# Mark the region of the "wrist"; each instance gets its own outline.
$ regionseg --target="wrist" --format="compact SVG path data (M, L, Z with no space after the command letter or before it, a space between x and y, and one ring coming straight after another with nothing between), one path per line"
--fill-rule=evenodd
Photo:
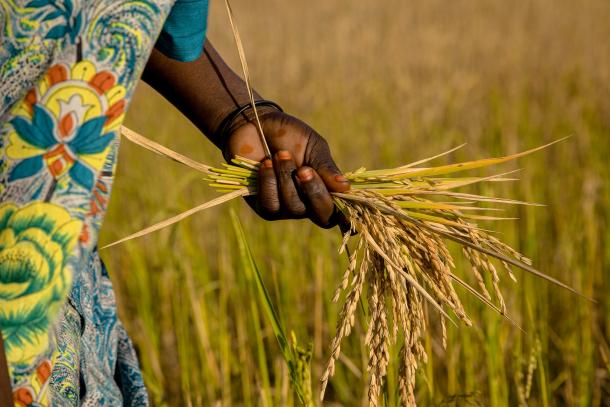
M225 116L217 127L213 134L213 142L224 152L228 137L245 124L251 123L255 123L257 114L261 120L267 115L279 112L283 112L282 108L274 102L262 99L254 101L255 110L249 102L241 105L227 114Z

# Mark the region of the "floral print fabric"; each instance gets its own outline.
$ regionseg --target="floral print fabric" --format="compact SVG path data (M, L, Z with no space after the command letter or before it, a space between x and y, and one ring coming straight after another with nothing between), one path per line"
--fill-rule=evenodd
M135 85L173 2L169 0L116 1L112 0L0 0L0 326L4 339L16 406L77 405L147 405L147 398L133 347L116 315L116 305L109 278L95 250L99 229L108 202L118 150L118 132Z

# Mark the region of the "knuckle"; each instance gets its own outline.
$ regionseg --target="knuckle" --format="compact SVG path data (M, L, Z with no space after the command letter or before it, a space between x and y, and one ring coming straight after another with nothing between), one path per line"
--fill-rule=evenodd
M338 168L331 156L325 156L327 157L323 157L320 159L319 168L321 169L328 170L334 172L339 172Z
M278 170L278 177L283 178L281 179L292 178L293 175L295 170L293 166L281 166Z
M327 190L324 185L320 182L310 182L306 187L307 191L307 195L311 198L317 199L324 196L328 194Z
M274 174L273 168L266 168L268 167L261 166L259 172L260 170L260 176L262 177L269 176Z
M311 138L310 141L312 149L318 152L326 150L329 150L329 145L325 138L317 134Z
M259 199L260 207L264 213L271 215L274 215L278 213L280 209L279 201L274 197L265 196L261 196L260 201Z
M271 168L270 170L266 170L262 173L260 174L259 179L259 185L260 185L262 189L270 189L275 188L277 183L276 179L275 174Z

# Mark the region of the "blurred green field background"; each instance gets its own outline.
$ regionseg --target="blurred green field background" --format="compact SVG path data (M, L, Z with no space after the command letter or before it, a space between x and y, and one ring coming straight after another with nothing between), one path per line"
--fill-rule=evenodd
M498 170L523 168L516 183L478 187L477 191L548 204L544 207L517 207L506 212L519 220L483 226L501 231L501 238L532 258L538 268L597 299L595 306L520 271L517 285L504 276L503 288L509 311L527 333L520 332L473 299L464 301L475 322L475 327L449 327L449 348L442 350L436 316L430 312L427 346L431 358L418 377L419 405L513 406L526 400L530 406L610 406L610 179L610 4L607 0L453 1L274 0L232 1L256 88L267 98L278 101L289 112L304 119L327 138L342 169L387 168L433 155L465 142L467 146L437 163L512 153L570 135L571 139ZM296 404L272 329L247 285L238 258L228 207L236 209L273 301L287 330L293 330L300 343L313 342L313 393L318 394L318 383L340 306L330 301L346 260L338 255L339 232L318 229L304 221L268 223L255 217L241 201L197 215L163 231L102 252L117 290L121 316L138 348L150 394L155 405L216 406L287 406ZM217 196L197 174L124 141L113 196L101 240L102 245ZM141 84L125 123L135 130L201 162L218 165L222 157L187 120L145 84ZM327 393L325 405L366 406L367 358L363 343L363 318L350 337ZM211 9L209 38L236 69L238 61L223 3L215 0ZM394 364L389 374L386 405L397 404ZM469 277L469 270L463 267L457 273Z

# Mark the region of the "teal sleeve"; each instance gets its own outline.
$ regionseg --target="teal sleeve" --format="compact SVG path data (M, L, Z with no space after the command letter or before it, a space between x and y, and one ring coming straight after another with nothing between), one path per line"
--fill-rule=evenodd
M155 47L164 54L169 57L184 62L193 61L199 57L202 51L206 33L207 26L208 6L208 0L177 0L172 8L160 34Z

